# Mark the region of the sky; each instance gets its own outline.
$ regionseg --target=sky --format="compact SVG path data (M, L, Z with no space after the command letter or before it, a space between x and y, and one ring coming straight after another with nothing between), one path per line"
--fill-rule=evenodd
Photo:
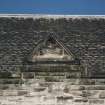
M60 14L67 15L105 15L105 0L0 0L0 13L2 14L6 13L4 14L58 14L62 15Z

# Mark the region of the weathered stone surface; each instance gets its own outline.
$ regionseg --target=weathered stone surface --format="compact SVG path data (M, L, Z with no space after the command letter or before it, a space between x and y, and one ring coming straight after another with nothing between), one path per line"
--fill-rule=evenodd
M105 19L71 19L73 18L67 19L63 18L57 19L47 19L41 18L37 19L27 18L26 19L22 18L0 18L0 79L0 105L105 105L105 49ZM44 38L51 33L55 34L70 50L76 58L80 59L82 65L81 69L85 68L85 72L88 76L84 78L69 78L69 73L66 79L65 74L67 74L66 70L62 69L63 72L49 71L45 72L41 72L37 71L35 79L20 79L20 71L24 69L23 66L26 59L33 51L33 50L40 40ZM53 77L53 79L48 77L48 76ZM3 77L8 78L3 80ZM35 69L31 67L30 70ZM15 78L11 78L11 74L13 77ZM43 78L45 75L47 78ZM30 76L35 76L30 74Z
M35 80L29 80L22 85L18 86L18 89L14 84L14 89L13 86L12 86L5 90L0 90L0 104L3 105L22 105L64 105L64 104L68 105L72 104L73 105L104 105L105 103L105 90L101 89L101 88L97 90L95 88L89 89L87 87L91 87L91 85L74 85L70 84L67 82L55 82L51 83L45 82L42 81L38 82ZM85 87L84 89L79 89L81 86ZM99 86L100 85L95 85L95 87ZM102 86L101 84L100 86Z
M105 32L104 27L105 19L76 19L71 19L73 18L67 19L62 18L58 19L35 19L29 18L31 19L25 18L27 19L21 18L0 18L0 66L0 70L3 71L16 71L20 70L23 61L25 57L27 57L33 50L36 45L40 39L42 39L47 35L50 33L50 29L52 29L52 32L56 34L56 35L70 50L74 55L81 59L83 64L87 69L88 76L93 77L105 77L105 70L104 72L105 66L104 67L105 57L105 53L104 55L105 49Z

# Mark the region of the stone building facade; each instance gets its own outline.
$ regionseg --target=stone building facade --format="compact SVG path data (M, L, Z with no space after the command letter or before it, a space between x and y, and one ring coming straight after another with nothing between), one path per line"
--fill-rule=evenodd
M0 69L1 73L8 72L8 76L14 73L16 73L16 71L20 71L23 65L23 61L32 53L35 47L39 42L41 40L52 31L56 36L60 40L64 43L76 58L80 59L81 62L85 68L87 72L88 77L95 78L93 77L101 78L105 77L105 50L105 28L104 30L105 24L105 19L103 18L94 18L90 19L86 18L77 19L79 18L74 19L70 18L60 18L56 19L50 18L49 19L45 18L39 18L35 19L31 18L27 18L5 17L1 17L0 20Z

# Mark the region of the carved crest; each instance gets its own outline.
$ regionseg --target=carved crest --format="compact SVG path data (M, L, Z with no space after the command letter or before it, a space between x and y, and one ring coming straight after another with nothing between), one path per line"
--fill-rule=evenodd
M44 39L46 40L43 40L37 45L32 54L32 59L33 63L35 61L64 61L73 60L73 58L74 60L73 55L68 48L66 48L62 42L58 41L58 40L55 36L51 35L50 35L46 38Z

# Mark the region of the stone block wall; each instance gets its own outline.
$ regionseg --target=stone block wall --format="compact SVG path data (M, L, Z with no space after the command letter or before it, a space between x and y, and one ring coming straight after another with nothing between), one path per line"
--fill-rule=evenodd
M75 56L81 60L81 62L87 70L88 77L95 77L100 78L105 77L105 19L95 19L97 18L88 19L84 18L80 19L76 18L76 19L69 18L69 19L62 18L56 19L50 18L52 19L38 18L40 19L26 18L16 18L14 17L10 18L6 18L0 17L0 71L9 71L7 72L14 71L19 71L19 70L23 64L24 59L30 55L38 42L42 39L46 37L47 35L52 33L57 36L57 38L63 42L70 50L74 55Z

